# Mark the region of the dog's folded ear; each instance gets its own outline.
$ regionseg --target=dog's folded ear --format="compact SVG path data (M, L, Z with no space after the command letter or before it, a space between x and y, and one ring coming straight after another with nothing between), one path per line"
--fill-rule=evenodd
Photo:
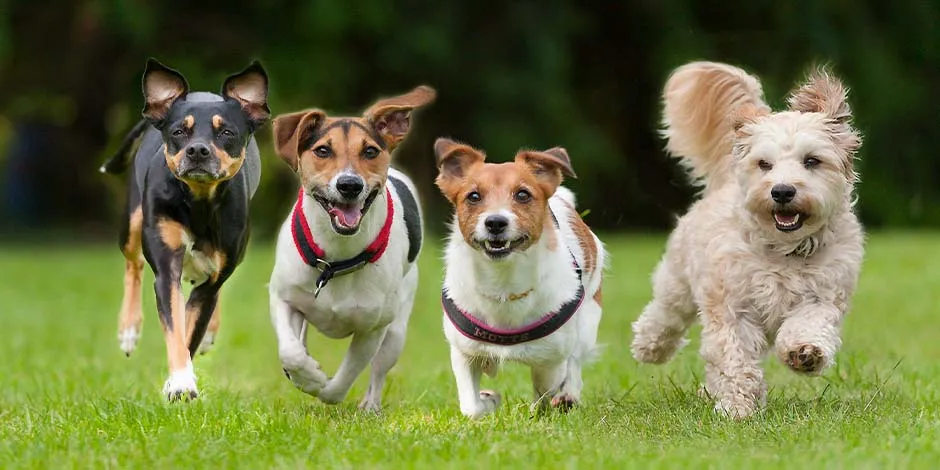
M534 176L542 183L547 185L547 194L553 194L555 189L560 185L565 175L576 178L576 175L571 164L570 159L565 149L560 147L555 147L544 151L531 151L525 150L518 152L515 158L516 162L525 165Z
M275 149L278 156L288 164L294 172L298 169L299 157L301 153L301 145L305 143L309 136L322 122L326 116L325 112L315 109L310 109L303 111L281 115L276 117L273 122L273 132Z
M268 85L268 76L258 61L254 61L243 71L228 77L223 84L222 91L222 96L238 101L248 116L254 128L260 127L270 116L270 110L267 105Z
M422 85L403 95L382 99L371 106L362 116L370 122L385 141L390 152L403 141L410 129L410 117L413 110L431 103L437 97L434 88Z
M466 175L469 168L483 163L485 159L484 153L468 145L445 138L439 138L435 141L434 148L439 170L439 174L435 182L445 196L453 202L461 179Z
M165 66L155 59L151 58L147 61L142 80L142 89L146 104L142 112L143 116L149 120L156 128L161 128L174 102L188 92L188 85L184 77L178 72Z

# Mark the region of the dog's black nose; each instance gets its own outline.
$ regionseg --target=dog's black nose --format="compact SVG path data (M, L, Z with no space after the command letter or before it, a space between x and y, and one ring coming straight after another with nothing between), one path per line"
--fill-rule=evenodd
M797 191L794 186L785 184L775 184L771 190L771 196L774 201L781 204L788 203L794 199Z
M364 183L362 179L356 176L344 175L339 177L336 183L336 188L345 199L352 199L358 196L364 190Z
M208 146L202 143L195 143L188 146L185 150L187 157L191 158L195 160L202 160L208 157L210 153L210 150Z
M509 221L506 217L498 215L493 215L487 217L484 221L484 225L489 233L496 235L503 233L509 225Z

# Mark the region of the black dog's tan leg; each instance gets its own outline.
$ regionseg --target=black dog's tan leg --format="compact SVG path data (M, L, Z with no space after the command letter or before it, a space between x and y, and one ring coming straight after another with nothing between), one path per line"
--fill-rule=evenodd
M189 352L186 346L186 313L180 281L184 253L183 242L185 230L181 224L173 221L162 220L157 223L157 233L147 237L160 245L156 250L151 249L152 264L155 272L155 290L158 308L166 342L170 375L164 386L163 390L168 400L172 401L197 398L198 394L195 376Z
M130 212L126 235L122 237L121 248L125 258L124 287L123 298L119 318L118 337L121 349L128 356L133 352L141 333L143 319L141 301L141 284L144 261L141 248L142 208L138 206Z

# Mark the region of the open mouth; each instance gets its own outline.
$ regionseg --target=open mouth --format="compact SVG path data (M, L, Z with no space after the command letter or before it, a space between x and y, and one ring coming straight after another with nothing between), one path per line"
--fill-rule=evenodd
M362 202L358 201L346 202L348 201L333 201L314 193L312 196L330 216L331 225L336 233L343 235L353 235L358 231L362 218L371 206L373 202L378 194L378 187Z
M525 242L525 237L522 237L515 240L495 239L491 239L483 240L481 243L484 253L490 258L495 260L504 258Z
M801 228L806 218L805 214L796 211L780 210L774 210L773 215L776 228L780 231L787 232L791 232Z

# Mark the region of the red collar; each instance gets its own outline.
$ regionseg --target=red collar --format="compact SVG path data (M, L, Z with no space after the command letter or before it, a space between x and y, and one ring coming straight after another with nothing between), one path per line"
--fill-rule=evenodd
M360 254L352 258L345 260L328 261L325 251L314 240L308 223L303 211L304 192L301 187L293 210L291 230L294 242L299 254L306 264L321 271L316 287L315 296L319 294L320 289L334 276L346 274L357 270L369 263L376 263L384 253L389 243L391 228L394 217L394 203L388 188L386 188L387 216L384 224L376 239Z

